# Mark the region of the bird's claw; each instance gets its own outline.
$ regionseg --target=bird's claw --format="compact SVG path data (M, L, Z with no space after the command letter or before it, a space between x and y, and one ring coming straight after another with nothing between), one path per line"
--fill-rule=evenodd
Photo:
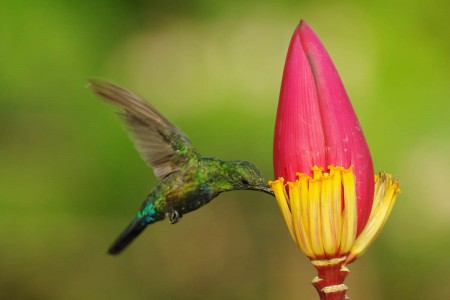
M172 212L168 212L167 215L168 215L170 224L175 224L180 220L182 216L177 210L173 210Z

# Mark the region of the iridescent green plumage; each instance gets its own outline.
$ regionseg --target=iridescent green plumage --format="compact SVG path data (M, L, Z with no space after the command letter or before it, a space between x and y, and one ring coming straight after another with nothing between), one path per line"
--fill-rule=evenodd
M167 216L171 223L176 223L185 214L201 207L223 192L235 190L255 190L272 194L267 183L253 164L245 161L223 161L219 159L202 157L198 154L186 136L155 109L135 95L127 90L111 83L95 80L90 80L90 88L105 100L118 106L124 111L120 113L129 128L136 146L142 157L153 169L157 177L162 180L148 195L135 218L113 244L109 250L109 254L118 254L149 224L162 220Z

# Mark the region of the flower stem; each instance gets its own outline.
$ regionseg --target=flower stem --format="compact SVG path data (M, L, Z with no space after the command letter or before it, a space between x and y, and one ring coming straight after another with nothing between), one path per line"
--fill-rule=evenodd
M318 275L313 279L312 283L318 292L321 300L342 300L349 299L346 295L348 287L344 283L345 278L347 277L350 272L343 264L346 258L347 257L342 257L326 260L313 260L311 261L314 266L318 271Z

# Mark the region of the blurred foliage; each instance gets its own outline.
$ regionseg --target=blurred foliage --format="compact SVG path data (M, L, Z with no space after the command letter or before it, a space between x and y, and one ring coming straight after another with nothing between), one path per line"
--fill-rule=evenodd
M0 13L0 235L0 299L316 299L315 290L308 284L315 275L312 267L291 241L274 201L266 195L248 192L225 193L201 210L188 215L175 227L164 222L153 225L120 257L108 257L105 250L130 219L156 181L151 171L140 159L110 108L95 99L85 87L87 77L101 77L117 82L141 94L188 134L201 153L228 159L247 159L260 166L267 179L271 178L272 134L280 81L289 39L300 18L304 18L318 33L334 60L360 119L372 151L376 169L392 172L401 179L402 193L384 231L364 257L352 266L347 282L353 299L443 299L449 297L450 201L447 171L450 167L450 86L448 6L447 1L392 1L388 3L368 1L244 1L74 1L2 1Z

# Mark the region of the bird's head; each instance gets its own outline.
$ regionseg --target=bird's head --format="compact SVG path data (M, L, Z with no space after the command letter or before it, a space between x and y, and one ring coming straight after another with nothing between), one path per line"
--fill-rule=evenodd
M234 187L234 189L241 190L252 190L264 192L273 196L274 195L269 186L268 183L260 173L259 169L251 163L246 161L233 161L233 171L231 175Z

